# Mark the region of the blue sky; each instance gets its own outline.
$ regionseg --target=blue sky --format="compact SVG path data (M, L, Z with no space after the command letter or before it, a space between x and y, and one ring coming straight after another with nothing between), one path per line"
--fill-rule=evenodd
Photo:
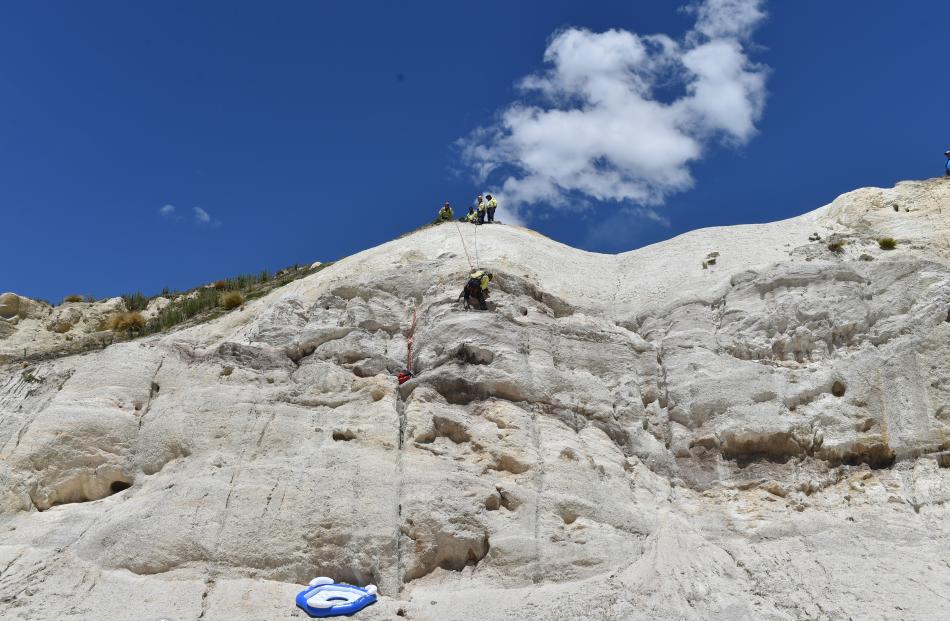
M135 290L156 294L164 286L183 289L220 277L318 260L331 260L382 243L431 219L444 199L461 208L483 189L501 189L532 227L564 243L606 253L631 249L698 227L775 220L813 209L850 189L942 174L944 150L950 148L948 58L950 5L944 1L892 2L709 0L685 12L669 1L482 2L391 2L51 2L5 3L0 7L0 220L4 236L0 289L57 301L70 292L105 297ZM575 38L600 54L612 28L619 33L608 42L628 51L644 35L665 34L677 49L640 72L656 82L640 97L676 114L673 143L646 148L639 137L606 147L598 141L611 141L614 103L593 116L588 93L571 91L557 71L577 62ZM692 87L679 64L691 48L731 40L748 76L760 78L748 94L753 111L720 110L721 119L694 121L722 97L678 107ZM511 149L529 129L498 125L512 105L555 122L573 114L583 122L577 149L592 154L581 166L594 177L565 188L549 186L565 161L549 161L551 152L573 150L573 135L545 131L533 152ZM548 183L541 194L504 192L507 178ZM748 23L702 15L703 10L764 12ZM519 86L528 75L546 83L554 98ZM478 145L491 163L489 177L476 182ZM545 50L561 43L559 60L545 63ZM608 90L626 81L605 70ZM604 189L613 174L624 181ZM583 62L607 62L595 54Z

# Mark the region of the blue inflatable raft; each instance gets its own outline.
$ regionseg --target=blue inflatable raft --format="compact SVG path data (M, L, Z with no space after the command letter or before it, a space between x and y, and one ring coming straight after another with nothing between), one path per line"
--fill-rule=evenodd
M374 584L362 588L343 583L336 583L329 577L319 577L311 580L308 587L297 595L295 604L310 616L318 618L351 615L376 602L377 598L377 588Z

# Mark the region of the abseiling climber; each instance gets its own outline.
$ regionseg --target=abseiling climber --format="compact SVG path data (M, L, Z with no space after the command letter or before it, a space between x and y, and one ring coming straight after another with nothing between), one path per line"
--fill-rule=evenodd
M486 299L489 295L489 284L493 278L493 273L480 270L476 270L470 273L469 278L459 298L463 298L467 308L473 304L473 299L477 301L479 306L480 310L488 310Z

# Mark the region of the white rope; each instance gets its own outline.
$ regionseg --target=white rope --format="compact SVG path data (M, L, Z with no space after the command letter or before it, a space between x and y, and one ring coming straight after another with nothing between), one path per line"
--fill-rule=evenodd
M477 271L479 268L479 263L477 243L477 233L478 227L476 225L474 235L474 248L476 257L475 268Z
M466 256L470 269L473 269L471 259L466 246L463 235L459 226L458 222L456 220L455 224L461 240Z

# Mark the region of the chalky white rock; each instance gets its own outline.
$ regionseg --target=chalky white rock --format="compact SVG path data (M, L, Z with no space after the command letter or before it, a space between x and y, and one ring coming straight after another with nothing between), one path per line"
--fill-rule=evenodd
M455 301L469 267L454 223L428 228L337 262L211 322L86 353L21 364L22 349L54 347L60 337L38 326L66 310L0 295L0 456L0 617L15 619L299 619L293 597L314 575L379 588L380 600L358 618L463 619L665 619L938 618L946 616L950 514L950 181L932 180L858 190L803 216L777 223L704 229L618 256L581 252L517 226L484 226L478 230L479 263L495 273L489 312L466 311ZM399 387L413 310L413 379ZM883 236L897 239L895 251L878 247Z

